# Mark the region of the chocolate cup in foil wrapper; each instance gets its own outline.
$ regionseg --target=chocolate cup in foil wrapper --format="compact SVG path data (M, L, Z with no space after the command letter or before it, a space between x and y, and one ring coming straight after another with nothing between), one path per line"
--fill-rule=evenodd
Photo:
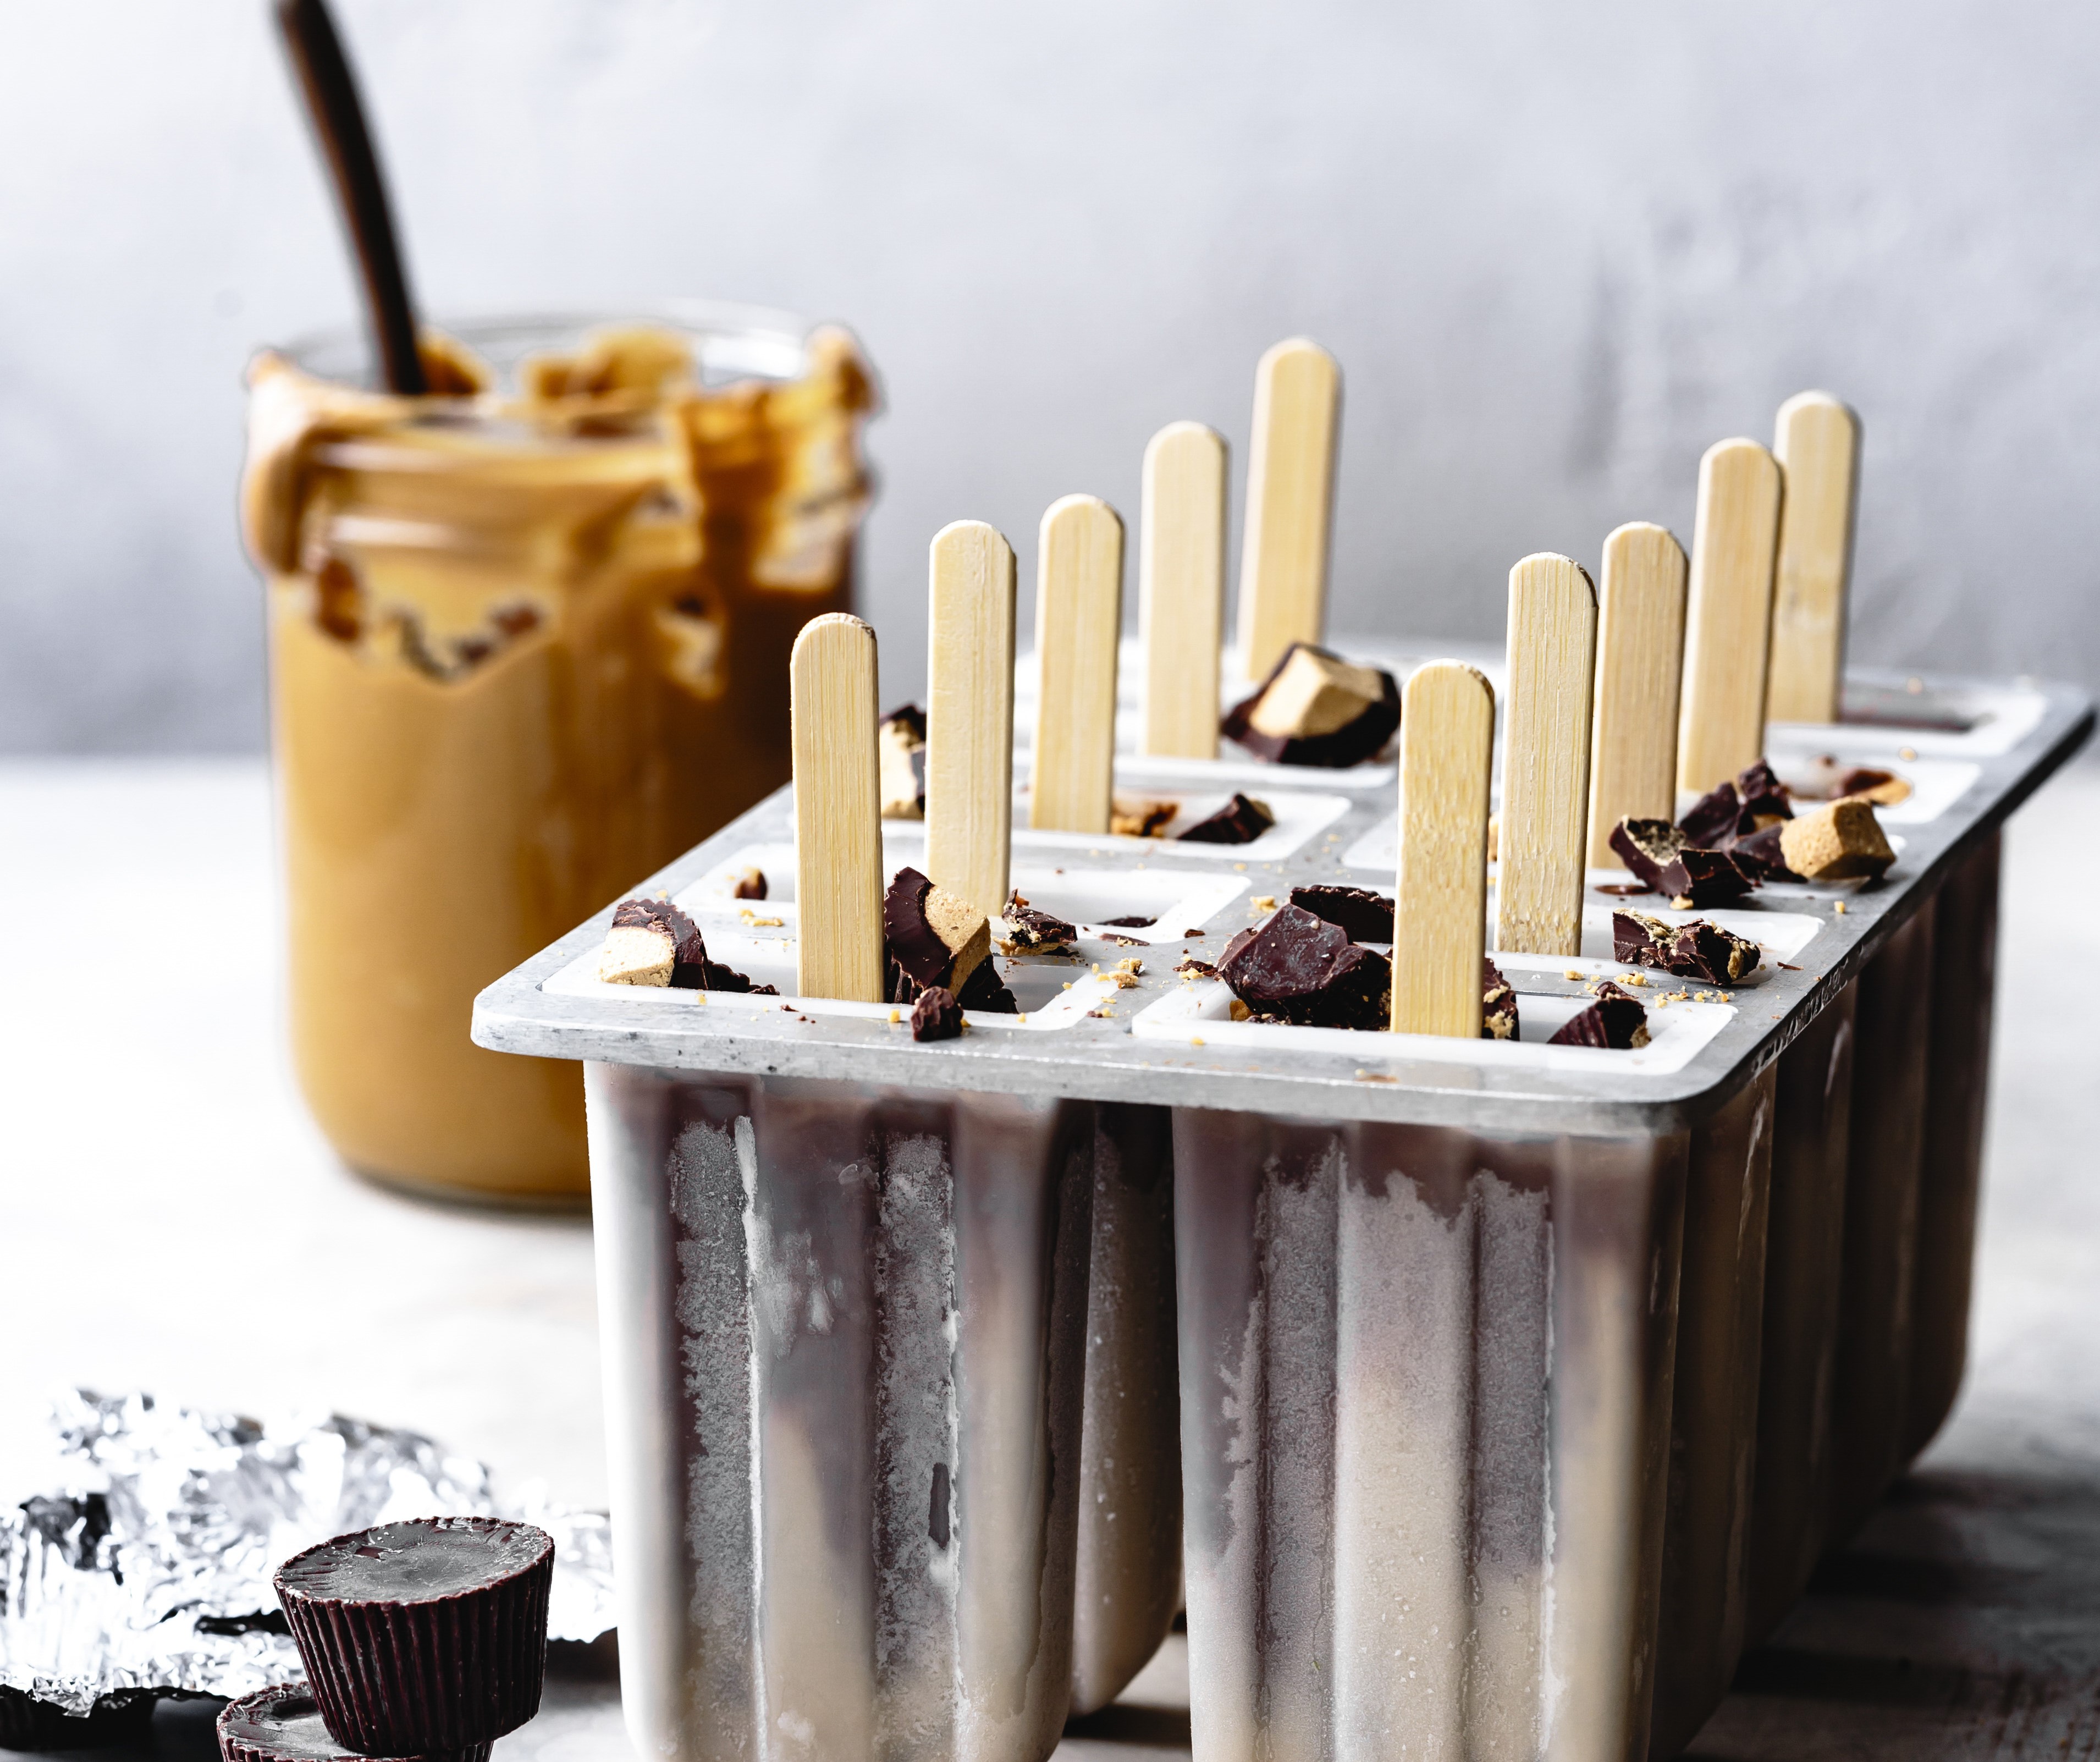
M221 1762L331 1762L362 1755L335 1741L329 1731L312 1690L304 1684L276 1685L228 1703L216 1722ZM362 1759L362 1762L488 1762L492 1744L482 1742L449 1754Z
M364 1755L422 1755L488 1742L527 1723L537 1711L545 1666L548 1601L554 1553L553 1539L532 1526L489 1518L439 1517L382 1526L333 1539L288 1561L273 1581L329 1734Z
M558 1507L527 1486L501 1499L483 1465L417 1434L321 1413L262 1420L172 1407L143 1393L105 1397L80 1390L55 1404L49 1467L0 1499L0 1733L46 1711L65 1721L30 1747L97 1744L128 1700L143 1718L157 1694L192 1694L234 1698L304 1678L304 1669L270 1580L278 1564L324 1539L378 1524L434 1515L523 1519L549 1533L555 1544L548 1621L552 1641L592 1643L613 1627L609 1526L604 1513Z

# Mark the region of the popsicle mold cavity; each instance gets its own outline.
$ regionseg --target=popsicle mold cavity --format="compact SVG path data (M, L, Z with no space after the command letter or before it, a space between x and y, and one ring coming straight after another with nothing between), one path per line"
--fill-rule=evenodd
M1056 1745L1071 1690L1075 1552L1096 1124L1091 1104L591 1066L587 1071L611 1437L624 1708L638 1751L686 1760L772 1755L1039 1760Z

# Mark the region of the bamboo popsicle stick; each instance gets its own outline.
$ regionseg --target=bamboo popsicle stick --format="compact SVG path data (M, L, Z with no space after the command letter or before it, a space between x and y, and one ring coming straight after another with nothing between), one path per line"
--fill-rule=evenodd
M1594 867L1624 867L1608 842L1611 830L1622 817L1675 818L1676 738L1685 617L1688 562L1681 545L1666 528L1648 523L1630 523L1612 532L1604 544L1591 745L1588 861Z
M1482 1027L1487 819L1489 802L1494 704L1492 688L1479 671L1454 660L1426 664L1410 678L1403 693L1392 1030L1477 1039Z
M1042 520L1039 543L1036 645L1041 674L1029 824L1035 828L1105 834L1111 810L1118 638L1120 632L1123 528L1115 511L1096 497L1073 494L1052 503Z
M1239 638L1246 673L1254 681L1264 678L1293 642L1320 643L1324 633L1334 468L1340 389L1339 367L1331 355L1302 337L1277 343L1263 355L1258 367L1250 454L1239 610Z
M1774 457L1755 441L1737 438L1714 444L1702 457L1690 578L1677 765L1679 789L1704 793L1754 762L1762 753L1765 693L1773 580L1782 479Z
M925 763L926 873L937 885L967 899L990 917L1004 912L1009 892L1016 587L1015 554L1004 537L984 522L959 521L942 528L929 545L929 685Z
M1144 462L1140 559L1140 639L1145 660L1141 751L1149 755L1213 759L1218 753L1226 512L1226 444L1222 436L1200 423L1178 421L1158 431L1147 446Z
M1580 953L1592 700L1598 618L1596 591L1586 570L1564 555L1538 554L1522 559L1510 573L1496 947L1501 951L1572 957Z
M878 1003L883 1000L882 860L876 732L877 715L877 646L873 629L845 613L812 619L798 636L791 656L792 749L795 787L799 992L803 996Z
M1827 723L1838 718L1846 634L1848 593L1855 537L1861 427L1855 412L1826 392L1807 391L1787 400L1778 412L1775 452L1784 474L1785 493L1780 526L1766 715L1769 720Z

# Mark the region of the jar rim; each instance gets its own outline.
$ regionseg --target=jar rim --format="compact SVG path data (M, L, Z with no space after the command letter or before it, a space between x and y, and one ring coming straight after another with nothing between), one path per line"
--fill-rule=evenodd
M681 332L691 342L701 386L712 390L749 379L787 384L804 377L808 369L810 338L818 322L782 310L726 302L661 298L618 302L591 311L558 311L430 316L426 324L470 348L496 372L500 388L515 391L518 364L528 355L574 347L588 333L621 325L653 324ZM324 328L293 338L278 350L294 365L314 378L366 391L378 391L368 329L362 325Z

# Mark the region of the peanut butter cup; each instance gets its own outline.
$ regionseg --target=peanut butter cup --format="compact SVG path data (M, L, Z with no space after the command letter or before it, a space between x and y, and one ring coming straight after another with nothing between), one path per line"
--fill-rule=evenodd
M329 1733L311 1689L303 1683L270 1687L232 1701L222 1711L216 1724L221 1762L346 1762L361 1755L337 1742ZM389 1762L487 1762L493 1744L486 1741L452 1752L434 1752L427 1758L399 1757L384 1759Z
M332 1539L294 1557L279 1569L274 1582L327 1732L337 1742L370 1757L420 1757L482 1747L528 1721L539 1708L554 1545L545 1532L527 1524L456 1516L393 1522Z

